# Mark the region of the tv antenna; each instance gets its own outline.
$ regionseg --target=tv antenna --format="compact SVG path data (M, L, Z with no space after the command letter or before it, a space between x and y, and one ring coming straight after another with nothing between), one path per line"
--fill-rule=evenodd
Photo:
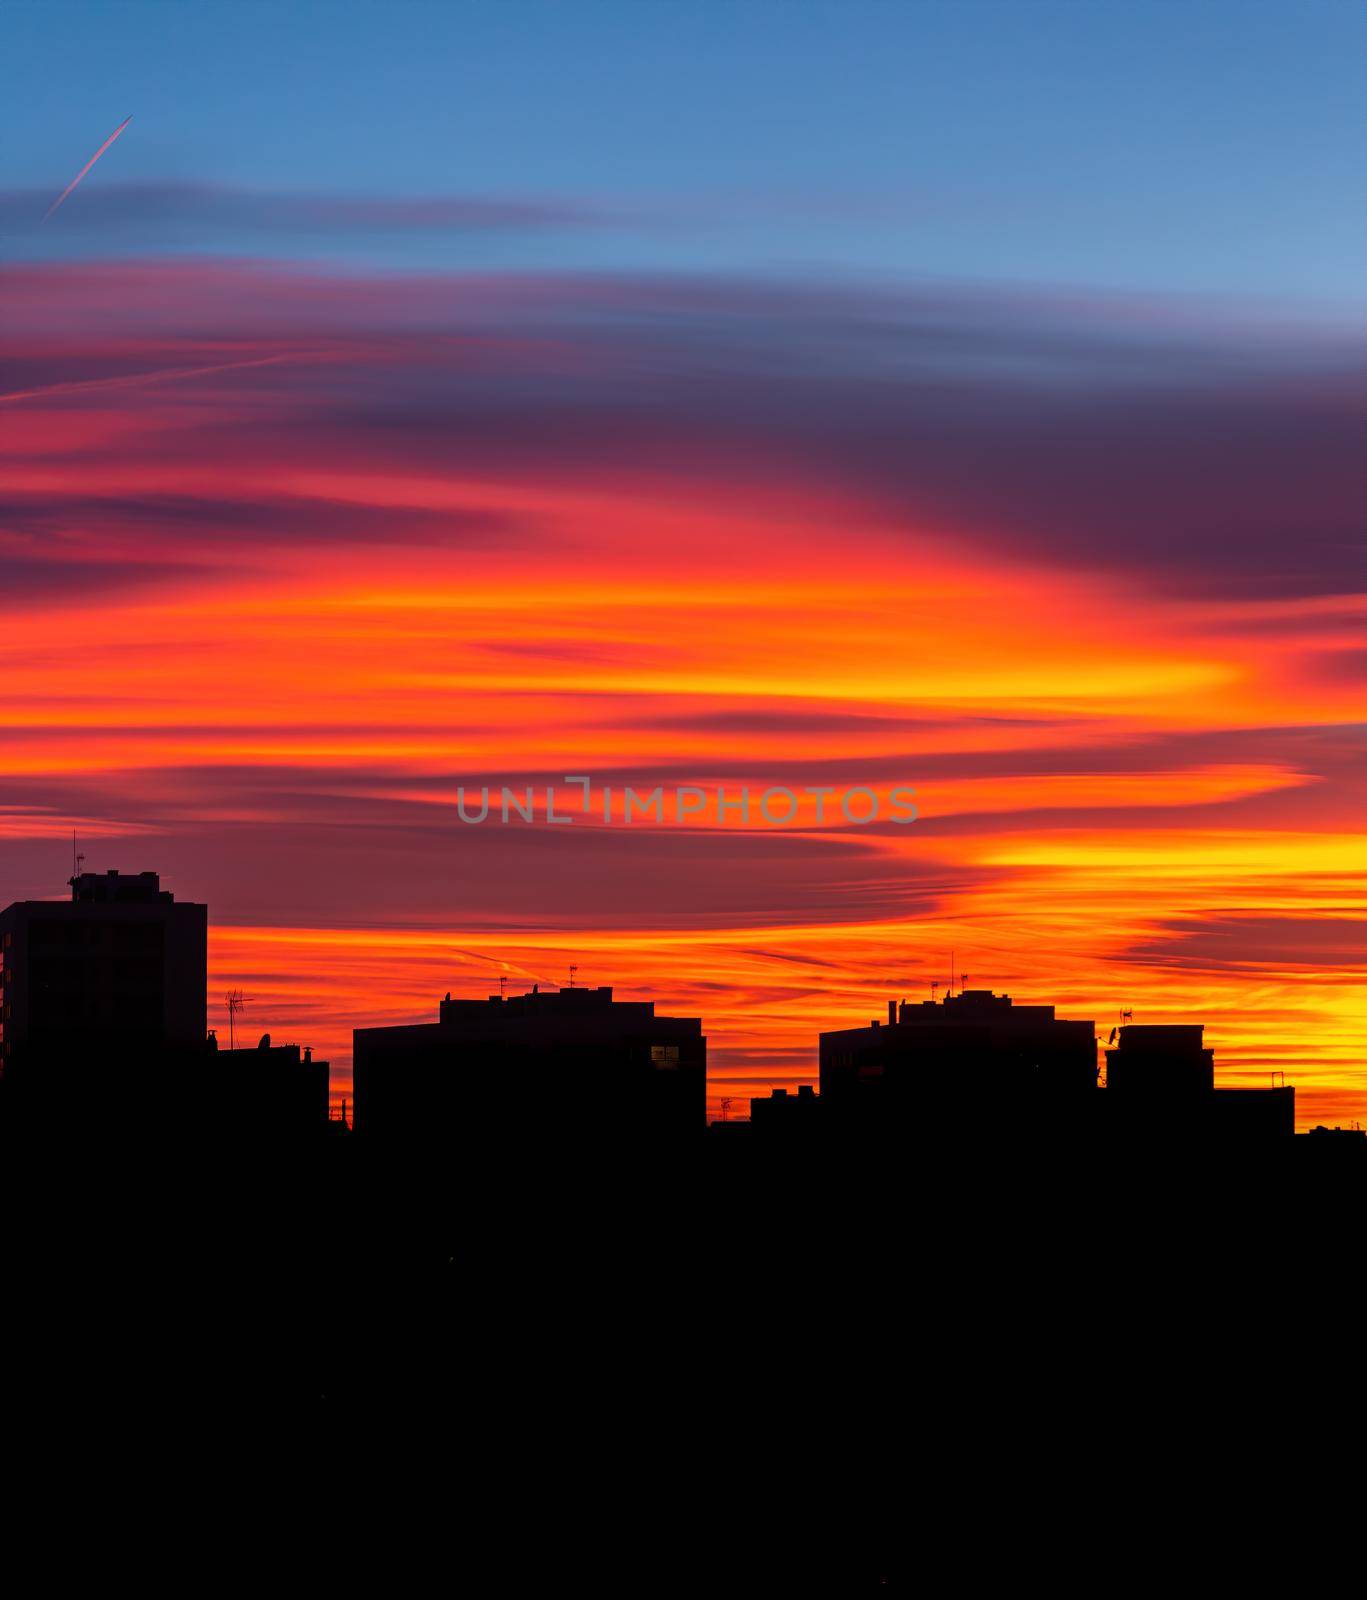
M721 1110L721 1121L726 1123L729 1119L729 1115L732 1103L731 1097L723 1097L720 1102Z
M574 990L576 977L578 970L578 966L572 963L569 967L569 988Z
M78 851L76 829L72 829L72 880L73 887L76 879L80 876L85 858L84 854Z
M1119 1023L1111 1029L1108 1041L1108 1046L1114 1046L1122 1027L1133 1020L1133 1009L1122 1009L1119 1013Z
M235 1049L235 1021L238 1012L244 1008L247 1004L252 1003L251 997L246 997L240 989L232 989L225 996L225 1002L227 1007L229 1022L230 1050Z

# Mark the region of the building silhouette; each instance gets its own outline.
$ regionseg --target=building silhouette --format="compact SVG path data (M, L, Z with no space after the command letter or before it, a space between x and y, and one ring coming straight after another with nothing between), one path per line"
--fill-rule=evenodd
M391 1143L515 1143L643 1146L702 1136L706 1125L706 1044L700 1019L657 1016L653 1002L614 1000L611 988L540 990L517 996L442 1000L436 1023L354 1030L355 1131L371 1141Z
M812 1085L799 1085L795 1095L785 1088L774 1088L768 1097L750 1099L750 1125L755 1137L769 1141L806 1142L819 1131L822 1108L820 1099Z
M0 913L1 1066L6 1115L31 1114L69 1131L123 1122L150 1132L162 1122L192 1115L188 1100L198 1086L192 1068L205 1052L207 965L207 906L175 900L153 872L111 872L73 875L70 901L17 901Z
M1163 1141L1191 1138L1239 1142L1293 1136L1295 1126L1294 1087L1216 1088L1213 1050L1204 1044L1203 1025L1127 1025L1119 1029L1117 1043L1107 1050L1105 1115L1109 1127L1116 1135Z
M1133 1094L1186 1098L1214 1091L1214 1051L1204 1045L1203 1025L1126 1025L1115 1031L1118 1042L1106 1050L1108 1088L1126 1096Z
M266 1034L256 1047L225 1050L211 1049L203 1068L213 1081L205 1087L215 1115L244 1139L255 1144L306 1139L329 1131L330 1103L330 1063L315 1058L311 1049L292 1042L275 1046Z
M1075 1124L1078 1105L1087 1103L1097 1086L1098 1070L1094 1023L1056 1019L1053 1005L1015 1005L1009 996L967 989L937 1002L889 1002L887 1020L876 1020L863 1027L822 1032L819 1043L820 1096L829 1127L878 1135L939 1134L968 1127L981 1130L1021 1119L1056 1132Z
M1185 1141L1237 1144L1292 1136L1295 1124L1294 1087L1216 1088L1213 1050L1204 1044L1203 1025L1125 1025L1111 1035L1105 1087L1100 1085L1094 1022L1058 1020L1053 1005L1015 1006L1009 996L968 989L938 1002L889 1002L887 1020L820 1035L820 1118L826 1129L877 1137L992 1138L994 1129L1056 1143L1145 1146ZM783 1104L756 1100L751 1106L767 1126L779 1126L789 1114Z
M7 1074L21 1070L28 1059L64 1057L94 1049L144 1053L201 1047L206 1036L207 906L176 901L153 873L83 873L71 879L71 901L22 901L0 911L0 953L3 994L0 1053Z
M176 900L153 871L73 875L69 901L17 901L0 913L0 1107L6 1120L37 1130L148 1141L191 1133L218 1143L292 1140L328 1127L329 1066L296 1044L220 1051L207 1027L207 905Z

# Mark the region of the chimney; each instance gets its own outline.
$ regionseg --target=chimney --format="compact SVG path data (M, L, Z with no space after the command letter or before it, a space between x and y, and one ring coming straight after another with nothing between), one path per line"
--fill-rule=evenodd
M894 999L887 1002L887 1019L889 1025L895 1025L897 1021L897 1003Z

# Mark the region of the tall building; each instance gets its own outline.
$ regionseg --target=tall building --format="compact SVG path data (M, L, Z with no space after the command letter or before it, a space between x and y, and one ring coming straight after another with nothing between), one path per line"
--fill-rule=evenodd
M966 990L937 1002L889 1002L887 1021L876 1020L863 1027L821 1033L819 1048L820 1096L824 1116L832 1127L854 1123L882 1133L938 1135L955 1130L982 1132L1029 1115L1055 1122L1070 1121L1078 1104L1091 1104L1099 1080L1094 1022L1057 1020L1053 1005L1014 1005L1010 997L985 990Z
M1125 1096L1136 1095L1184 1099L1214 1091L1214 1051L1204 1045L1204 1025L1127 1025L1118 1029L1118 1044L1106 1050L1108 1090Z
M1203 1025L1126 1025L1107 1050L1106 1091L1099 1091L1094 1023L1056 1019L1053 1005L1014 1005L1008 996L966 989L939 1002L889 1003L887 1018L859 1027L820 1035L821 1117L827 1129L855 1127L870 1135L948 1137L1036 1136L1134 1146L1211 1140L1237 1145L1290 1135L1294 1130L1294 1088L1216 1088L1213 1050L1205 1044Z
M202 1140L264 1142L307 1139L329 1128L329 1066L295 1043L271 1047L268 1034L257 1048L219 1051L207 1028L207 906L175 900L154 872L110 873L73 876L70 901L19 901L0 913L0 1075L6 1119L119 1140L191 1136Z
M1214 1050L1204 1044L1203 1025L1130 1025L1120 1028L1116 1045L1107 1049L1107 1125L1117 1135L1148 1140L1200 1139L1236 1143L1293 1136L1295 1122L1295 1090L1290 1085L1264 1088L1216 1088Z
M0 913L0 1064L7 1080L60 1064L96 1067L112 1058L155 1058L203 1050L206 1036L207 906L175 901L154 872L110 873L82 873L72 878L70 901L17 901Z
M656 1016L654 1003L614 1001L611 988L534 990L519 996L442 1000L436 1023L354 1030L355 1132L376 1143L460 1143L472 1150L487 1143L579 1144L626 1141L647 1149L652 1142L703 1135L706 1123L706 1044L700 1019Z

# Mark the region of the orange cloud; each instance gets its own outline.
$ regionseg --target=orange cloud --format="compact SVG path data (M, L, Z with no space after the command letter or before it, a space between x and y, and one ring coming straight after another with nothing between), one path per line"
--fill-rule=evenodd
M17 896L58 890L76 825L96 866L159 867L176 893L211 901L213 992L248 988L261 1026L329 1053L345 1093L351 1026L428 1015L441 992L580 974L707 1021L714 1103L815 1076L815 1035L948 978L949 955L977 981L1110 1025L1123 1005L1144 1020L1204 1019L1231 1083L1286 1071L1305 1121L1346 1116L1367 1101L1363 951L1338 930L1366 909L1360 680L1324 661L1356 646L1367 599L1318 543L1284 582L1259 484L1197 477L1186 544L1168 522L1187 482L1195 381L1168 419L1150 385L1112 375L1100 397L1077 378L1076 428L1106 412L1106 465L1123 462L1124 419L1143 418L1144 492L1096 471L1099 434L1054 436L1038 421L1060 384L1029 406L980 349L939 387L919 376L854 383L804 323L754 356L721 337L706 307L671 305L623 330L613 302L559 304L554 287L463 286L471 323L414 333L409 317L437 316L434 286L304 282L286 273L134 267L9 278L32 317L0 437L1 858ZM921 818L909 828L817 824L808 804L788 829L463 827L453 814L456 784L543 785L580 771L615 784L916 787ZM1315 526L1337 527L1332 487L1348 470L1316 442ZM1277 393L1224 399L1266 421ZM1076 336L1050 328L1061 361L1076 359ZM1213 591L1222 547L1240 581Z

